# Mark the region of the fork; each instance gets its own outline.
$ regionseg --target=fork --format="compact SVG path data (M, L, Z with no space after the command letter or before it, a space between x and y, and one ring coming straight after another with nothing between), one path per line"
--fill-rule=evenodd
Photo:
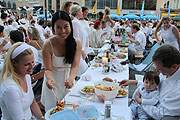
M54 90L52 89L51 89L57 100L59 99Z

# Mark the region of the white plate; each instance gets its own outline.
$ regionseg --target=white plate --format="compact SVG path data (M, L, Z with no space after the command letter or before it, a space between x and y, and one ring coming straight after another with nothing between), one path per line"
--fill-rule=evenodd
M69 105L73 105L77 104L72 102L66 101L66 105L67 104L64 109L74 109L72 108L74 107ZM50 120L50 116L49 118L50 114L50 112L56 107L54 107L50 109L45 113L45 118L46 120Z
M120 98L125 97L129 94L125 95L118 95L115 97Z
M86 95L86 94L94 94L94 93L87 93L83 91L82 90L84 87L80 91L81 93ZM93 86L88 86L94 88ZM86 86L85 86L86 87Z
M45 118L46 120L50 120L49 115L50 117L50 112L56 107L49 109L45 114Z
M120 98L125 97L129 94L128 93L125 95L118 95L115 97ZM129 89L125 87L124 89L126 93L128 90ZM123 89L122 87L121 89ZM120 89L119 88L119 90L120 90ZM118 92L119 94L119 91Z

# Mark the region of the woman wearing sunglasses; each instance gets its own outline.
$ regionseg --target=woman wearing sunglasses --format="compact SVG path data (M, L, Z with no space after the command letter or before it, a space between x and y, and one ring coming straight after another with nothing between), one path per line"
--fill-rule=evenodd
M180 47L180 37L177 27L171 24L170 22L170 18L168 16L164 16L160 21L158 25L157 26L156 30L155 31L155 36L157 40L157 41L160 45L162 42L163 41L160 41L157 35L158 32L161 31L162 40L163 39L165 44L168 44L173 46L177 48L178 50Z

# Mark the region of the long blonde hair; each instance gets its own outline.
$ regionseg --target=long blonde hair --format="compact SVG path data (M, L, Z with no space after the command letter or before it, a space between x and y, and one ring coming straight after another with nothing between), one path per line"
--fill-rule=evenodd
M34 27L30 27L28 30L28 34L29 32L32 36L31 37L32 40L36 40L37 42L40 46L42 49L42 45L43 47L44 42L41 38L38 30Z
M18 42L14 44L9 48L8 53L5 59L2 70L0 78L0 84L1 84L9 78L7 77L10 77L11 76L13 80L17 83L17 84L21 89L20 84L20 78L15 67L14 68L13 61L14 61L18 63L21 59L22 60L23 57L27 55L31 55L33 53L31 49L29 48L20 53L18 56L13 59L11 59L11 56L14 50L19 46L25 43L22 42Z
M170 21L171 20L170 17L166 16L164 16L164 18L163 16L158 24L157 23L156 31L159 31L163 22L163 21L168 20Z
M110 8L108 7L106 7L104 11L105 13L103 18L106 23L107 21L106 20L106 16L107 16L109 12L110 14Z

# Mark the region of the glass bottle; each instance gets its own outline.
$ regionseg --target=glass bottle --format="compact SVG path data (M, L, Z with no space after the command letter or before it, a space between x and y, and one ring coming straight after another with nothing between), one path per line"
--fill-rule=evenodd
M122 44L125 44L125 40L126 38L124 34L124 32L122 32Z

